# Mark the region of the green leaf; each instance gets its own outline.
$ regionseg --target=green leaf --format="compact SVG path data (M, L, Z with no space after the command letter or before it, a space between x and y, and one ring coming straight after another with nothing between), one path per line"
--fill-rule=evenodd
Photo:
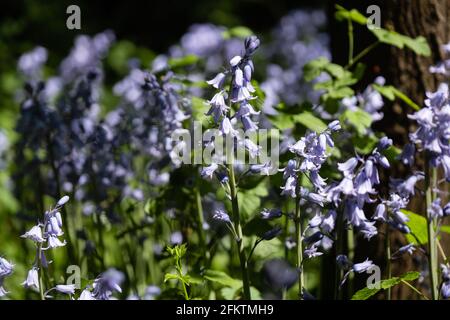
M320 57L318 58L310 61L303 67L303 71L304 79L309 82L313 80L320 75L323 71L326 65L327 65L331 62L325 57Z
M166 275L165 273L164 282L166 282L170 280L179 280L179 276L176 274L167 273Z
M221 271L213 270L209 269L205 271L204 278L212 282L214 282L226 287L232 288L236 290L242 287L242 281L235 279L231 277L226 273Z
M409 37L403 36L405 45L416 53L420 55L426 56L430 56L431 54L431 50L428 44L426 39L422 36L416 37L418 38L413 39Z
M223 32L222 35L224 38L225 39L229 39L234 37L243 39L249 36L253 35L253 34L252 30L244 26L239 26L228 29L228 30Z
M225 300L234 300L236 296L239 289L240 288L223 287L220 291L220 292L222 296Z
M401 283L403 279L403 281L412 281L417 279L420 275L420 273L415 271L411 271L406 273L399 277L394 277L389 279L383 280L378 283L373 284L373 288L366 287L358 291L353 295L352 300L366 300L374 295L383 289L384 290L388 289L396 285Z
M368 299L380 291L382 289L363 287L365 288L361 289L354 294L351 299L352 300L366 300Z
M341 6L336 4L336 6L335 6L337 10L335 14L336 19L339 21L347 20L349 19L357 23L362 25L366 25L367 23L367 18L357 10L355 9L350 10L350 11Z
M309 129L318 133L322 132L322 131L326 130L327 126L320 118L316 117L313 113L309 112L303 112L293 117L294 122L302 124L304 126Z
M391 101L393 101L396 97L403 101L404 102L409 106L415 110L420 110L420 106L418 105L414 102L402 92L393 86L381 86L377 84L372 84L373 88L376 90L385 97Z
M417 111L421 109L421 107L414 102L402 92L396 88L394 87L393 86L393 91L396 97L400 99L412 108Z
M403 209L402 208L401 212L408 216L409 220L407 224L414 236L411 234L406 234L406 237L409 242L418 245L427 244L428 240L427 222L426 218L420 215L410 211Z
M361 109L356 109L358 110L347 110L342 114L340 118L342 123L348 123L354 127L360 135L362 135L366 134L368 128L371 126L372 122L372 118L370 114L365 111Z
M248 221L252 215L256 214L260 208L261 204L261 197L264 197L268 195L268 189L266 183L260 182L256 187L252 189L244 190L240 189L238 192L239 204L239 208L241 216L244 221Z
M175 69L185 67L196 64L200 59L198 56L191 54L183 57L177 58L171 58L168 60L168 64L170 68Z
M444 225L440 227L440 231L447 233L449 233L450 235L450 226Z
M395 100L395 94L393 90L394 87L392 86L383 86L376 84L372 84L372 87L382 95L386 98L391 101Z
M410 271L401 276L401 279L407 281L412 281L418 279L420 276L420 272L414 271Z
M412 50L419 55L428 56L431 54L431 50L425 38L420 36L414 39L404 35L398 33L394 31L387 30L382 28L374 28L370 30L380 42L394 46L403 49L405 46Z

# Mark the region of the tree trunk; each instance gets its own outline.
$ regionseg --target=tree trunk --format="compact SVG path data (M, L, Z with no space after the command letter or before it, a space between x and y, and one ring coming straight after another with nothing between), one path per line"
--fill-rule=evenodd
M346 23L336 22L334 18L334 4L338 3L348 9L354 8L366 15L367 6L372 4L380 6L381 12L382 27L411 37L424 36L431 49L431 57L419 56L409 49L400 49L382 44L362 60L368 66L365 77L357 90L362 90L378 75L385 76L388 85L393 85L404 93L419 105L423 104L426 91L435 91L442 79L428 71L430 66L446 58L441 46L450 41L450 0L374 0L369 3L362 1L332 1L329 10L329 22L331 38L331 48L334 62L345 64L348 50L347 39ZM385 98L384 118L375 124L375 130L384 133L394 140L394 144L401 148L408 140L408 133L414 130L411 123L406 116L414 111L402 102L396 101L390 104ZM367 245L363 243L356 248L356 260L363 259L368 256L374 259L381 267L386 265L384 251L384 237L381 233L378 238ZM421 270L426 263L424 255L416 254L414 258L405 257L394 261L392 268L392 276L398 276L405 272L415 270ZM355 54L376 40L366 28L355 24ZM392 168L381 175L384 182L383 190L387 192L389 177L404 177L410 169L396 163ZM412 291L404 286L396 286L392 293L392 299L406 299L416 297ZM404 236L396 232L391 232L391 251L395 252L399 247L405 244ZM412 211L423 214L425 210L423 199L419 196L413 199L408 208ZM418 162L416 169L422 170L422 163ZM359 287L365 285L360 282Z

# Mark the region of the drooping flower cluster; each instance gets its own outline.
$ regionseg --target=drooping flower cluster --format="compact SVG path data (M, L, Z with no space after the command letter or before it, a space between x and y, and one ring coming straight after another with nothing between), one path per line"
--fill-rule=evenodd
M331 137L332 133L341 129L339 121L333 121L328 126L326 130L318 134L315 132L310 132L304 137L290 147L289 150L296 155L297 159L293 159L289 160L286 168L282 169L283 173L283 178L285 182L281 194L286 195L299 201L304 201L317 207L321 208L328 202L326 193L327 185L325 180L320 176L319 171L329 155L327 151L327 147L333 147L334 143ZM308 231L313 234L303 239L306 244L305 254L308 258L322 255L317 250L320 245L325 249L329 249L332 244L332 240L328 237L329 233L334 227L335 212L331 211L326 215L316 215L309 223L305 233ZM308 177L312 184L314 190L310 190L300 186L299 178L300 180L299 172Z
M41 267L48 268L49 263L46 257L45 251L64 246L66 245L66 240L61 241L60 238L64 233L62 229L63 224L61 214L61 209L69 200L69 196L63 196L57 203L55 207L45 212L43 221L34 226L21 237L33 241L36 246L36 255L34 265L29 271L26 279L23 284L25 288L33 288L38 290L40 286L38 278L38 272Z
M338 169L343 175L343 179L338 183L334 183L327 189L328 195L328 199L337 207L341 204L343 207L345 220L366 238L369 239L377 234L377 230L373 222L369 221L364 212L364 207L366 203L374 203L376 200L372 198L378 192L373 188L380 183L377 165L385 168L389 168L389 163L386 157L381 153L392 144L392 140L385 137L379 141L378 145L366 159L361 158L357 156L351 158L345 162L338 164Z
M425 107L421 109L412 115L409 115L409 118L415 120L418 126L417 130L410 134L410 140L424 150L425 150L429 157L429 162L432 167L436 167L440 166L444 169L444 173L447 181L450 181L450 115L449 88L447 84L441 84L436 92L432 93L428 92L425 102ZM404 158L409 158L405 156Z
M207 81L210 85L219 90L209 102L210 108L206 115L212 115L215 123L219 125L219 131L222 136L226 138L232 138L235 144L247 150L253 159L260 153L260 147L247 137L240 135L236 128L239 121L246 133L257 131L259 125L251 118L258 114L250 103L255 97L252 96L255 90L251 83L251 79L254 68L251 57L260 45L260 41L256 36L252 36L245 39L245 51L243 56L234 56L230 61L230 68L227 70L218 74L211 80ZM203 168L201 176L211 178L219 167L214 161L207 167ZM235 104L239 105L239 109L232 115L230 110L231 104ZM230 90L224 88L227 77L231 77ZM223 182L226 178L222 177L219 179ZM215 159L216 162L224 159ZM214 144L214 141L209 142Z

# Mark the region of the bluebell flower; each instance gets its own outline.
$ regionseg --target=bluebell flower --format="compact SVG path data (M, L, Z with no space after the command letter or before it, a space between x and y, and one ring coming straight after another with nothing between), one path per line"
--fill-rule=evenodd
M170 241L171 245L178 245L182 243L183 241L183 236L181 232L179 231L175 231L171 233L170 237Z
M38 290L39 290L39 285L38 268L34 267L28 271L27 277L25 281L21 284L27 289L32 288Z
M297 197L296 192L297 181L296 177L292 176L290 176L286 179L284 187L281 187L282 190L281 195L287 195L293 198L295 198Z
M340 171L346 176L353 173L355 169L358 164L358 162L357 158L353 157L344 162L345 163L338 163L338 170Z
M273 239L282 233L282 228L278 226L275 227L265 232L261 237L261 239L268 241Z
M29 239L37 243L41 243L45 241L42 234L42 230L40 225L35 225L37 226L33 226L29 231L28 230L25 234L20 237L24 238Z
M379 141L377 145L377 149L380 151L383 151L387 149L392 146L393 143L392 139L388 138L389 137L383 136Z
M296 176L296 172L298 171L297 167L297 163L296 160L292 159L291 158L288 162L286 167L282 169L279 170L282 172L283 172L283 179L286 179L291 176Z
M84 289L80 295L81 296L77 299L80 300L96 300L91 291L92 290L90 290L86 288L87 289Z
M330 233L334 230L336 221L337 213L335 210L328 210L327 214L324 216L321 224L320 227L322 231L329 234Z
M355 272L359 273L368 272L366 271L373 267L374 267L373 261L366 259L364 262L360 263L354 264L352 268Z
M224 211L220 209L218 210L216 210L213 216L213 219L220 221L222 221L227 223L231 223L231 220L228 214Z
M256 36L252 35L252 36L247 37L244 42L245 47L246 55L250 56L251 55L258 49L260 45L260 41Z
M59 292L64 294L73 295L75 292L75 285L56 285L55 288L55 290Z
M402 255L406 253L407 253L410 255L412 255L416 249L415 245L413 243L409 243L411 244L408 244L399 248L398 251L393 254L392 257L397 257Z
M155 300L161 293L161 288L155 285L151 285L146 288L144 296L144 300Z
M431 204L431 206L427 209L429 214L433 219L438 218L442 218L444 213L440 203L441 203L441 199L440 198L436 198Z
M207 178L212 179L213 176L215 171L218 169L218 164L214 163L213 163L208 166L203 168L201 172L201 176L204 178Z
M275 170L276 172L276 168L273 167L271 162L270 161L263 164L256 164L250 165L250 169L251 173L256 174L269 175Z
M4 282L5 278L9 276L13 273L14 267L14 265L1 256L0 258L0 297L4 296L8 293L4 287Z
M122 293L121 285L125 278L123 273L113 268L110 268L94 280L92 296L98 300L110 300L114 292Z
M278 218L282 216L282 212L280 209L276 208L270 209L264 208L261 212L260 214L262 219L267 220L275 219Z
M222 89L224 85L226 78L226 76L223 72L219 73L212 79L206 82L215 88L218 89Z
M318 247L314 245L312 245L304 250L304 254L307 259L309 259L317 257L323 255L323 252L318 251Z
M335 120L333 121L328 124L328 128L332 131L337 131L341 130L341 129L340 121L339 120Z
M424 179L424 175L421 173L417 173L410 176L404 180L398 179L391 179L390 185L392 189L394 189L396 193L397 193L403 197L406 198L415 194L415 186L417 182Z
M230 108L226 105L223 92L219 92L214 95L212 99L208 102L211 106L209 110L206 114L207 115L213 115L213 118L216 123L219 122L220 118L226 115L226 114L229 109Z
M441 272L442 282L441 291L441 295L443 299L449 299L450 297L450 267L447 265L441 264Z

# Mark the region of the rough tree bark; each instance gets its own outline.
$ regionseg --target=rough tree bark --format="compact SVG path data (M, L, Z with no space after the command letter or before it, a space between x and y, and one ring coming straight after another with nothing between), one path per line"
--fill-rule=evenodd
M381 8L381 18L383 27L411 37L424 36L431 48L432 53L430 57L419 56L410 50L381 45L362 61L368 65L366 76L359 89L363 89L367 84L372 82L377 75L383 75L387 80L388 84L394 85L418 104L422 105L426 91L434 91L442 79L428 72L428 67L445 58L441 45L450 42L450 0L392 0L348 1L330 1L329 12L329 21L333 59L339 63L345 64L347 55L347 39L346 24L334 21L334 5L338 3L348 9L355 8L366 15L367 6L375 4ZM386 103L383 111L385 115L383 119L375 124L375 129L384 133L394 140L394 144L401 147L408 141L408 133L414 129L406 114L414 111L402 103L397 101L393 103ZM381 233L374 243L359 245L356 249L356 260L369 256L376 257L375 261L381 266L385 265L384 258L384 237ZM405 258L396 260L392 272L394 276L405 272L422 268L420 259ZM360 51L376 39L364 28L355 27L355 52ZM390 176L401 177L406 175L407 169L398 163L388 171L383 173L385 184L382 188L385 192L388 187L387 182ZM392 299L406 299L416 297L409 289L398 285L392 292ZM424 201L418 197L411 202L409 209L416 212L425 212ZM394 251L404 244L403 236L396 233L391 233L391 244ZM447 239L444 246L450 249Z

